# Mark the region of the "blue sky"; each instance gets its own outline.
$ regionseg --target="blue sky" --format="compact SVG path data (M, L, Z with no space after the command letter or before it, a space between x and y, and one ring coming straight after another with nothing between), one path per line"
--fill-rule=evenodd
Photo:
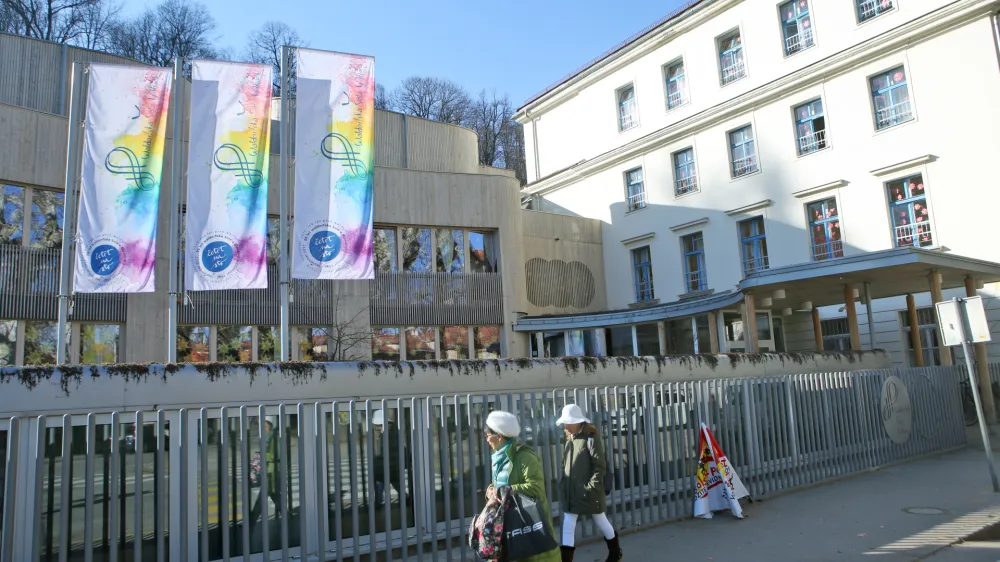
M346 2L339 0L203 0L219 23L219 44L242 51L248 33L268 20L279 20L295 28L315 48L375 55L377 80L390 88L408 75L424 75L452 79L474 93L484 88L507 92L516 105L584 63L674 9L681 0L611 3L592 0L508 0L504 2L384 0ZM125 13L130 15L158 2L154 0L125 0Z

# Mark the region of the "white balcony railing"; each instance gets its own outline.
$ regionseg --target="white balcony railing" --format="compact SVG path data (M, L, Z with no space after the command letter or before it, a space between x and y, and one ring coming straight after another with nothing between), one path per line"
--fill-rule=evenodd
M859 3L858 7L860 19L863 22L878 16L894 8L892 0L865 0Z
M683 93L679 91L668 94L668 108L672 109L679 106L683 104Z
M637 302L646 302L654 300L654 293L653 280L641 281L636 284L636 298Z
M745 259L743 265L744 275L748 276L756 272L766 270L769 268L768 256L758 256Z
M896 247L930 247L935 245L935 238L931 224L927 221L904 225L894 227L894 235Z
M756 158L752 156L745 158L737 159L733 161L733 173L734 177L741 177L756 172L757 168Z
M899 103L877 110L876 114L877 128L883 129L909 121L913 118L911 103L908 99Z
M785 40L786 46L786 54L792 54L809 48L814 45L814 40L812 28L805 28L798 33L789 37Z
M806 154L825 148L826 146L825 130L821 130L812 132L798 138L799 146L799 150L800 154Z
M843 257L843 244L841 240L835 240L818 244L813 244L812 251L814 261L821 261Z
M639 192L628 197L627 202L627 208L628 212L630 212L645 208L646 206L646 195L644 191Z
M744 61L741 59L733 61L729 65L722 68L722 84L726 85L742 78L745 76L745 66Z
M629 101L622 105L620 109L620 129L623 131L630 129L638 125L638 115L636 105L634 101Z
M691 176L678 177L675 182L675 194L679 196L697 191L698 187L698 181L696 176L692 174Z

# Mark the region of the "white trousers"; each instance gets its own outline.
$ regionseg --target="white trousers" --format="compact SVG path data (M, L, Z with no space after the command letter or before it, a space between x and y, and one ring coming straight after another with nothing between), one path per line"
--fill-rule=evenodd
M563 514L562 537L562 546L575 547L575 533L577 522L580 516L576 514L566 512ZM606 540L610 540L614 538L616 534L612 524L604 513L592 516L594 521L603 533Z

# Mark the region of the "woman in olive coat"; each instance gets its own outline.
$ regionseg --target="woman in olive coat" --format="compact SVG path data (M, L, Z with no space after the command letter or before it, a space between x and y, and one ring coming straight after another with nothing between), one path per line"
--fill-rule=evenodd
M564 427L566 438L563 456L563 472L560 487L560 500L563 512L562 543L562 562L572 562L575 550L575 535L576 523L581 515L591 516L604 534L609 553L606 562L619 562L623 556L616 531L606 516L607 505L604 481L607 470L604 446L598 428L591 424L577 404L565 406L557 424Z
M500 487L509 486L516 492L534 499L538 504L541 514L546 517L551 517L551 513L546 497L545 480L540 458L530 447L521 443L517 438L520 432L520 426L516 416L508 412L496 411L490 414L486 421L486 438L490 447L494 452L492 456L492 483L487 491L487 501L492 500ZM551 550L516 562L559 562L560 558L558 547Z

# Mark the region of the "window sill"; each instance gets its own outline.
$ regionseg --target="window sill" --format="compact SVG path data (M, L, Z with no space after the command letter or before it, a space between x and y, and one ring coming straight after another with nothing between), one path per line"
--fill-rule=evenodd
M899 129L910 125L918 122L916 115L913 118L905 122L883 128L880 129L876 128L872 136L877 136L885 134Z
M637 208L631 210L627 210L624 216L628 216L645 210L649 207L648 202L647 204Z
M714 293L714 289L707 289L694 292L690 292L679 295L679 300L683 301L688 300L694 299L710 295Z
M639 124L635 124L628 128L624 129L623 129L619 127L618 134L620 135L634 130L639 128L640 126Z
M894 6L892 9L862 21L861 21L856 12L857 25L857 29L861 29L863 27L873 23L873 22L881 20L887 16L891 16L899 13L898 7Z
M699 187L692 190L682 194L677 194L676 191L674 197L676 201L677 200L685 198L701 193L700 187Z
M743 81L748 77L748 74L744 74L744 75L729 82L723 83L720 79L720 88L723 89Z
M730 183L735 182L748 178L759 175L763 172L759 169L750 173L735 177L731 177Z
M816 42L814 41L813 45L810 46L803 49L800 49L794 52L790 53L785 52L784 56L784 60L789 60L795 57L813 49L817 46Z
M659 299L653 299L645 301L628 304L628 308L633 309L645 308L658 305L660 303Z
M815 150L802 154L803 153L798 154L797 159L802 159L816 154L825 152L830 150L832 147L830 143L827 143L825 147Z
M669 114L680 110L690 105L692 100L686 99L682 103L674 107L669 107L669 104L666 108L665 114Z

